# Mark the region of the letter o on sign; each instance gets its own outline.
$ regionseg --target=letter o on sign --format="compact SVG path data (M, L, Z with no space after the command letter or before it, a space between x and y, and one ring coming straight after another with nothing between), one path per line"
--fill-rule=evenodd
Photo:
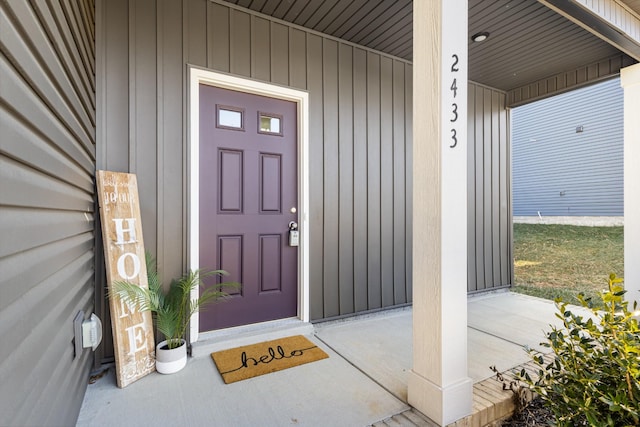
M138 276L140 272L140 259L136 254L132 253L125 253L118 258L117 265L117 269L119 276L124 279L129 280L134 278ZM133 263L133 271L131 275L128 275L125 267L126 257L130 257Z

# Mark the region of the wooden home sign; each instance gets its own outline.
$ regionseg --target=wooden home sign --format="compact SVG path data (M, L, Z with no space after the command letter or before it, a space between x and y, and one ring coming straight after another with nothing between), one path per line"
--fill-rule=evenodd
M98 200L101 216L108 288L110 291L114 281L127 281L142 286L148 286L136 176L132 174L103 171L97 171ZM151 312L137 312L114 296L109 297L116 367L117 386L122 388L155 370L155 346Z

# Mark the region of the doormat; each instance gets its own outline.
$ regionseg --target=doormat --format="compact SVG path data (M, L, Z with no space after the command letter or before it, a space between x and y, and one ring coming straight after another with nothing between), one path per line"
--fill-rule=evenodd
M227 384L289 368L327 358L329 357L325 352L302 335L294 336L211 353L212 358L225 383Z

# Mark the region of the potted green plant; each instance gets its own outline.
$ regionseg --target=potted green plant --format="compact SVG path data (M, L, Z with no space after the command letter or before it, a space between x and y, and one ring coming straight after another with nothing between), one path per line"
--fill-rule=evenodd
M212 303L229 295L221 289L228 287L237 287L237 283L221 283L205 289L203 285L203 279L210 276L224 276L229 274L223 270L206 271L202 270L191 270L180 278L172 280L167 291L164 290L157 268L156 262L152 255L146 253L146 259L148 282L148 289L126 281L117 281L113 283L110 294L119 298L132 308L141 312L146 311L151 311L158 331L163 334L166 339L156 345L156 370L160 373L167 374L178 372L186 365L187 357L187 346L184 337L192 315ZM201 288L198 299L191 299L192 291L197 288Z

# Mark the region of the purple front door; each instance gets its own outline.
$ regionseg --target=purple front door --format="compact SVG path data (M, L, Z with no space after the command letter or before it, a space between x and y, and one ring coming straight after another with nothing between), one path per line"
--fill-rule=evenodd
M297 220L297 105L292 102L204 85L200 86L200 266L206 269L224 269L231 274L224 280L242 283L241 289L229 291L234 297L214 305L200 313L200 332L296 316L298 299L297 266L297 247L289 246L289 223Z

